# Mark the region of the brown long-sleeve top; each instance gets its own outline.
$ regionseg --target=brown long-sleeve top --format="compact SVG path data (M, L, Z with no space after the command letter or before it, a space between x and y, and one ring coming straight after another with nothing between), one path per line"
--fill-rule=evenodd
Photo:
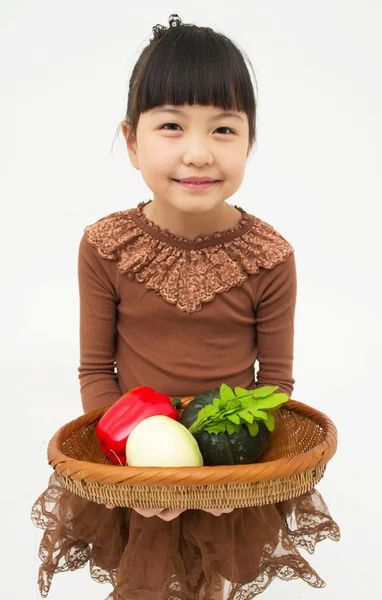
M84 412L112 404L124 393L133 388L146 385L170 396L195 395L204 390L220 387L221 383L251 389L263 385L279 385L278 392L286 392L290 398L293 390L294 318L296 299L296 267L293 247L272 226L237 206L243 216L235 228L193 240L177 236L157 226L144 215L142 201L137 207L113 213L86 227L79 246L78 267L80 302L80 356L79 375L81 395ZM257 378L254 373L256 360L258 364Z

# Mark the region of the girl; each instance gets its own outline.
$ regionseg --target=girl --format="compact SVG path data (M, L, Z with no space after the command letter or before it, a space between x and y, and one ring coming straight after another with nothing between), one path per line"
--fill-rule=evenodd
M242 54L232 41L209 28L183 24L177 15L170 15L169 28L154 26L154 35L133 69L130 83L126 118L121 125L131 162L152 191L153 198L130 209L114 212L86 228L79 247L80 351L79 379L84 412L112 404L126 391L146 384L170 396L186 396L217 387L223 382L248 389L264 385L276 385L290 397L293 391L293 343L296 296L296 270L293 246L270 225L241 208L225 202L240 188L248 157L256 139L256 104L252 82ZM114 587L109 599L189 600L223 598L223 583L229 581L229 599L250 599L264 591L276 576L285 579L300 578L313 587L324 587L324 582L298 551L298 545L313 553L316 543L326 538L339 540L339 529L316 488L294 500L266 506L221 511L113 509L90 502L63 489L53 473L48 486L32 507L33 522L45 530L41 541L39 583L41 594L47 596L55 572L80 568L89 561L91 576L99 582L109 581ZM254 361L259 360L257 380L254 375Z

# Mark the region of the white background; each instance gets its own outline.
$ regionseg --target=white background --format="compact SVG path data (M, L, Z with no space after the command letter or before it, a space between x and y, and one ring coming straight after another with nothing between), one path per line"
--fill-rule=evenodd
M380 283L381 268L379 203L381 199L381 42L382 10L379 1L356 0L216 2L177 2L142 2L136 12L129 1L0 1L0 121L2 287L1 298L2 437L1 506L2 528L2 573L0 592L2 598L39 599L36 582L39 563L37 553L41 532L29 521L31 504L45 488L51 471L46 459L47 441L62 424L82 414L77 373L78 349L77 250L84 227L111 212L131 207L152 197L139 173L130 165L122 133L112 146L116 129L124 117L130 72L157 23L168 25L168 16L176 11L185 22L212 27L234 39L251 59L258 82L258 141L240 190L229 200L273 225L295 248L298 273L298 294L295 329L294 398L328 413L338 427L339 448L318 488L342 530L341 542L322 541L312 556L302 552L328 585L319 592L300 580L286 583L275 579L263 597L286 600L380 598L381 500L375 484L380 479L381 359ZM111 588L91 581L87 567L79 572L56 575L48 599L104 600Z

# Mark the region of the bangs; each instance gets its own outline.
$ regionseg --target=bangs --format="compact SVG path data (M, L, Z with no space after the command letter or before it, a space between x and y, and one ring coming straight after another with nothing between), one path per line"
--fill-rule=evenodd
M256 140L256 104L255 89L245 60L244 53L232 40L208 27L201 27L194 25L183 25L169 28L160 38L152 40L144 49L133 69L129 84L129 92L125 119L120 126L129 125L126 140L136 136L140 114L162 105L168 104L176 106L189 105L213 106L226 111L246 112L249 125L249 143L252 150ZM256 79L250 60L246 57L253 74L255 83Z
M179 105L186 104L212 105L227 110L241 111L250 114L254 109L253 91L248 70L239 51L230 40L222 35L218 36L208 28L191 27L173 28L161 39L150 57L138 87L136 98L139 112L145 112L151 108L165 104Z

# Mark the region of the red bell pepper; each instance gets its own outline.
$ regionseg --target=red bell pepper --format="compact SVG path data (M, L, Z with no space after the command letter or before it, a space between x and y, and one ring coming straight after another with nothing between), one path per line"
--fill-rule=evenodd
M175 407L179 402L179 398L170 399L167 395L157 392L153 388L146 386L142 386L129 391L116 401L99 420L96 427L96 435L101 443L101 448L104 454L115 464L121 465L126 465L126 453L125 455L126 442L131 432L138 423L147 418L156 415L165 415L179 422L179 414Z

